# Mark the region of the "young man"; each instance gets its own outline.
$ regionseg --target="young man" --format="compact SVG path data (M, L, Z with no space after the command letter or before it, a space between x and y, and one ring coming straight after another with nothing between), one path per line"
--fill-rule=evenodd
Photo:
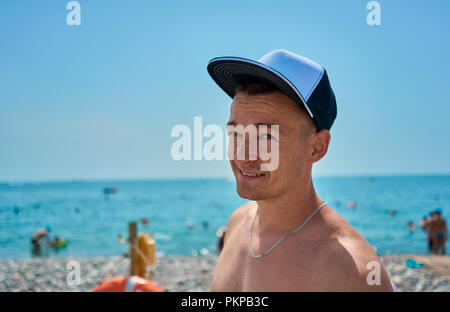
M336 115L336 101L324 68L308 59L284 50L275 50L256 61L235 57L222 57L211 60L208 65L208 71L217 84L233 99L229 118L231 146L230 163L236 179L238 195L251 201L236 210L229 219L223 249L218 260L212 284L212 291L392 291L390 280L374 250L360 234L316 194L311 177L312 165L326 155L330 140L330 129ZM257 150L251 147L249 133L239 131L239 126L247 127L252 125L257 127ZM278 158L274 166L263 167L274 160L260 157L262 143ZM267 129L267 133L261 133L261 129ZM270 126L278 126L278 130Z

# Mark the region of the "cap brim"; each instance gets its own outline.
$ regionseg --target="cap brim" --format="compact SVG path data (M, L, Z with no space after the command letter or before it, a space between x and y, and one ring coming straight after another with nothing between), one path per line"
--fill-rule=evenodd
M239 85L255 82L259 82L271 85L289 97L301 107L313 118L313 115L311 111L308 107L301 94L291 82L279 72L272 68L256 61L238 57L218 57L209 61L207 68L208 72L212 78L219 86L226 93L232 98L234 98L236 89Z

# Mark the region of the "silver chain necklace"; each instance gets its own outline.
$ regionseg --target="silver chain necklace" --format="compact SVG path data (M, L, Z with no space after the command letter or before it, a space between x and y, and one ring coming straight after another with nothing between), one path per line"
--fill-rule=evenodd
M305 221L304 223L294 230L288 233L284 236L275 244L268 250L264 253L259 255L256 255L253 253L251 245L252 245L252 237L253 227L257 217L259 214L259 208L251 225L250 231L249 246L249 251L252 257L255 258L259 258L264 256L268 254L283 241L288 237L292 235L303 228L314 215L320 211L320 209L327 205L327 203L325 202L317 208Z

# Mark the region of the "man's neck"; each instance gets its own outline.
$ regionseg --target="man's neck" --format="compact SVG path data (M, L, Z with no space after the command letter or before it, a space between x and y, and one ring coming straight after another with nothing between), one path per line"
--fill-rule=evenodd
M293 230L302 224L323 202L317 195L314 189L311 177L309 177L298 183L291 189L278 198L271 199L267 200L257 201L259 212L258 223L258 227L261 234L267 233L282 232Z

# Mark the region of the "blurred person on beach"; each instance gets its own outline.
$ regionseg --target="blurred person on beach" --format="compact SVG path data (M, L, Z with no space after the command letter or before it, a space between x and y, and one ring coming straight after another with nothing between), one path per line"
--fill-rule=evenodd
M316 194L311 176L312 166L327 154L331 136L329 131L336 115L336 103L325 69L312 61L285 50L275 50L256 61L235 57L215 58L208 63L208 71L214 80L232 99L228 125L234 130L227 132L235 145L229 147L235 155L229 154L231 168L235 176L237 191L240 197L251 200L233 212L226 227L222 250L218 259L211 287L211 291L393 291L391 282L373 247L345 220ZM261 170L263 164L269 164L273 159L262 160L259 153L249 150L250 134L237 131L239 124L244 127L266 125L268 131L257 135L258 147L264 140L269 148L278 144L278 166L273 170ZM379 282L375 284L368 282L373 263L378 267ZM236 157L244 148L245 159ZM279 131L273 131L271 125L279 125ZM258 157L249 157L252 152ZM237 143L232 137L242 141Z
M216 235L218 237L217 244L217 248L218 254L220 254L223 248L225 235L226 233L226 226L222 226L217 230Z
M431 242L431 252L434 254L440 254L445 255L446 251L445 244L448 238L448 235L446 221L442 216L442 209L436 208L432 213L430 217L424 222L423 227L427 229L429 239Z
M42 240L44 240L49 246L53 243L49 240L48 236L51 231L52 230L50 225L46 225L45 228L38 229L32 236L31 241L33 249L33 254L35 255L39 255L42 250L41 241Z

